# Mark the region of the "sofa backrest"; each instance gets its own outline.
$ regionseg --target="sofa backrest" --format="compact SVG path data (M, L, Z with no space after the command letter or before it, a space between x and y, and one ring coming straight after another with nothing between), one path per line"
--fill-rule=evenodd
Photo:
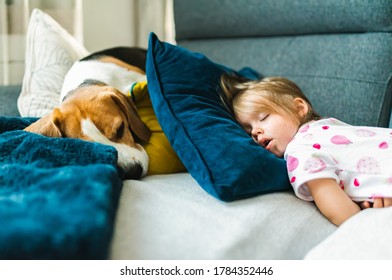
M392 0L355 0L351 1L331 0L305 0L301 1L283 0L248 0L244 1L232 0L174 0L174 12L177 43L191 50L203 53L215 62L224 64L236 69L248 66L258 71L264 76L283 76L296 82L310 99L316 110L325 117L335 117L354 125L389 126L390 122L392 99L391 75L392 71Z

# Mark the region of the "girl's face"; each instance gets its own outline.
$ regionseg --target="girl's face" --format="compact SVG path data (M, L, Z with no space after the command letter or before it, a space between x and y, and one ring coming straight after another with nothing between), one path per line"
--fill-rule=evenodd
M238 120L243 126L246 131L256 142L267 150L279 157L283 157L285 151L287 146L297 132L299 127L298 123L287 114L259 112L245 116L238 116Z

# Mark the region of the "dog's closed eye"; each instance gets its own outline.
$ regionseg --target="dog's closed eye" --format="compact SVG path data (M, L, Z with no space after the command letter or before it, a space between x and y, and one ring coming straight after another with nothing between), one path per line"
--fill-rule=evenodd
M115 138L116 137L118 139L122 138L124 134L125 127L124 122L121 122L121 123L116 130Z
M126 127L124 122L123 120L119 118L115 118L113 121L111 130L110 135L110 140L115 141L122 139L124 136Z

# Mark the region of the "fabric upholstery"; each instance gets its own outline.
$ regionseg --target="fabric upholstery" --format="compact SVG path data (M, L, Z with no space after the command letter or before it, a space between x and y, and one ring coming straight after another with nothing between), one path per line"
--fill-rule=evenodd
M200 188L198 183L187 173L148 176L140 181L125 181L121 195L112 244L110 258L127 260L134 259L150 260L155 259L174 260L238 260L285 259L289 260L302 259L309 250L314 247L336 230L335 226L322 216L313 203L306 202L298 199L289 192L274 193L228 203L223 203L215 199Z
M176 40L208 38L224 38L287 35L333 33L354 33L380 31L392 31L392 2L387 0L378 1L368 0L343 1L339 0L294 0L247 0L246 2L234 0L200 0L196 1L190 0L175 0L174 13L176 20Z
M0 86L0 116L16 116L14 117L20 116L17 106L17 100L19 96L21 89L21 85L13 85L11 86Z

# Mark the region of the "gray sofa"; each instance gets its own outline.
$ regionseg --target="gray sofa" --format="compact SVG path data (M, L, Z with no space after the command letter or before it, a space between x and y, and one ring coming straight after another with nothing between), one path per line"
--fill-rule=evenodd
M333 116L350 123L375 126L392 127L391 120L392 89L391 85L392 63L392 2L379 0L333 1L250 0L244 1L194 0L174 0L174 9L177 43L193 51L201 52L214 61L238 69L247 66L254 68L264 76L280 75L292 79L302 87L319 113L325 116ZM300 200L290 191L269 194L227 203L219 201L204 191L188 172L176 174L148 176L139 181L131 180L124 181L112 240L110 258L115 259L392 259L392 209L366 209L337 228L323 217L313 203ZM16 102L21 86L0 87L0 115L18 116Z
M18 96L21 91L21 85L14 85L10 86L0 86L0 111L1 115L6 116L13 116L18 117L20 116L17 105Z

